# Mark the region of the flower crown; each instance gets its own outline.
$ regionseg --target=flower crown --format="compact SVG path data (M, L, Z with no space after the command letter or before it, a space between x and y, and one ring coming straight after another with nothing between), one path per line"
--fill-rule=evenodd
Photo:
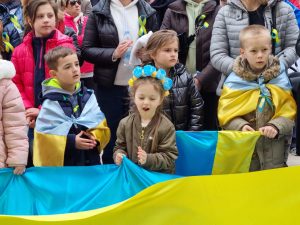
M137 79L145 77L152 77L157 79L161 82L163 87L165 91L165 96L169 96L168 95L173 83L171 79L166 76L166 74L165 70L161 69L159 69L157 70L154 66L150 65L147 65L143 67L138 66L134 68L133 73L132 71L133 76L128 82L129 86L132 87Z

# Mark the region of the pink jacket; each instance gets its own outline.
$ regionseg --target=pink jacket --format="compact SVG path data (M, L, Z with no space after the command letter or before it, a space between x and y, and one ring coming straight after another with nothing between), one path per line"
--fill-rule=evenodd
M23 165L27 165L28 149L28 143L26 121L25 115L25 111L20 94L15 84L10 80L15 74L15 70L13 65L10 61L0 60L0 128L0 169L8 166Z
M81 48L83 42L84 34L85 29L88 17L86 16L82 16L78 21L78 23L82 22L82 30L80 34L78 34L78 30L76 25L74 21L74 17L71 16L65 13L64 18L65 27L66 26L71 28L77 33L78 43ZM85 61L81 67L81 73L93 73L94 67L94 65Z
M35 69L34 60L33 49L32 45L33 33L31 32L25 36L23 41L20 45L16 47L13 53L11 61L12 61L16 69L16 75L13 79L13 81L17 86L21 95L26 109L34 107L34 67ZM60 31L56 30L55 34L54 34L53 38L47 40L46 45L46 53L51 49L61 45L75 49L73 42L71 38L61 33ZM50 77L49 73L49 69L47 65L45 65L45 72L46 78Z

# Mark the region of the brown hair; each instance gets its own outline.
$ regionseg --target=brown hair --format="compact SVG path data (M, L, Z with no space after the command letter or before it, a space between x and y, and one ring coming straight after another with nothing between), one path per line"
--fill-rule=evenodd
M137 90L140 85L147 84L152 84L155 90L159 92L162 102L157 108L154 116L152 119L154 124L155 124L150 133L151 136L153 137L151 149L151 153L157 152L156 151L158 144L158 136L157 138L158 128L162 119L162 114L163 101L165 93L165 91L160 80L157 79L152 77L143 77L134 81L134 83L130 90L131 100L133 101ZM131 111L134 112L138 112L137 108L135 104L132 104Z
M175 31L171 30L159 30L161 31L154 32L149 39L145 48L142 59L143 63L145 64L153 62L153 59L151 58L151 54L154 54L165 45L176 40L179 46L179 40Z
M25 7L24 8L24 17L26 22L25 27L25 35L31 31L32 29L32 28L29 24L29 20L33 26L34 23L36 18L36 14L39 7L45 5L49 4L52 8L53 9L56 20L57 22L58 18L58 8L57 3L56 3L52 0L29 0Z
M72 49L67 47L59 46L50 50L44 57L47 64L50 70L56 70L58 66L58 62L59 58L63 58L69 55L72 55L77 53Z
M248 39L250 35L252 37L250 38L256 37L260 35L266 35L266 37L270 39L270 44L273 42L271 42L272 40L271 35L269 30L265 27L261 25L251 25L244 28L240 31L239 38L240 42L240 46L242 49L244 45L247 38Z

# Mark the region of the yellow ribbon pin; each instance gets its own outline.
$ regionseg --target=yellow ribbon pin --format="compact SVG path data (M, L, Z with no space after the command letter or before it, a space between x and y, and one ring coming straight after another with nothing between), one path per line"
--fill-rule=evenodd
M11 53L14 49L15 48L11 45L9 36L8 35L6 32L3 32L2 37L3 37L3 41L5 49L5 50L8 54L11 50Z
M139 27L138 36L140 37L148 33L147 32L145 25L146 27L146 21L147 21L146 17L144 17L140 16L138 19L139 25L140 29Z

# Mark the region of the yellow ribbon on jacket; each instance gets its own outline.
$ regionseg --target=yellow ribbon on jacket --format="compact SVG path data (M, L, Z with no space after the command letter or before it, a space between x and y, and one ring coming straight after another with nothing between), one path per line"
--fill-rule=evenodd
M140 16L138 19L139 27L140 27L138 32L138 36L140 37L146 34L147 34L146 25L146 21L147 21L146 17L144 17Z
M14 48L10 42L10 40L9 35L5 32L3 32L2 37L3 37L3 41L5 49L6 52L8 53L13 51L14 49Z
M220 125L223 126L229 122L234 118L238 117L243 116L256 110L258 103L260 95L260 89L244 90L233 90L225 86L224 87L219 101L218 112L218 117ZM272 96L272 100L275 108L274 114L272 118L284 117L289 119L294 120L296 113L296 104L292 95L290 91L285 90L273 84L266 84L266 86L270 91Z
M21 30L22 28L19 22L18 23L18 19L17 16L13 15L12 16L11 14L10 19L16 29Z

